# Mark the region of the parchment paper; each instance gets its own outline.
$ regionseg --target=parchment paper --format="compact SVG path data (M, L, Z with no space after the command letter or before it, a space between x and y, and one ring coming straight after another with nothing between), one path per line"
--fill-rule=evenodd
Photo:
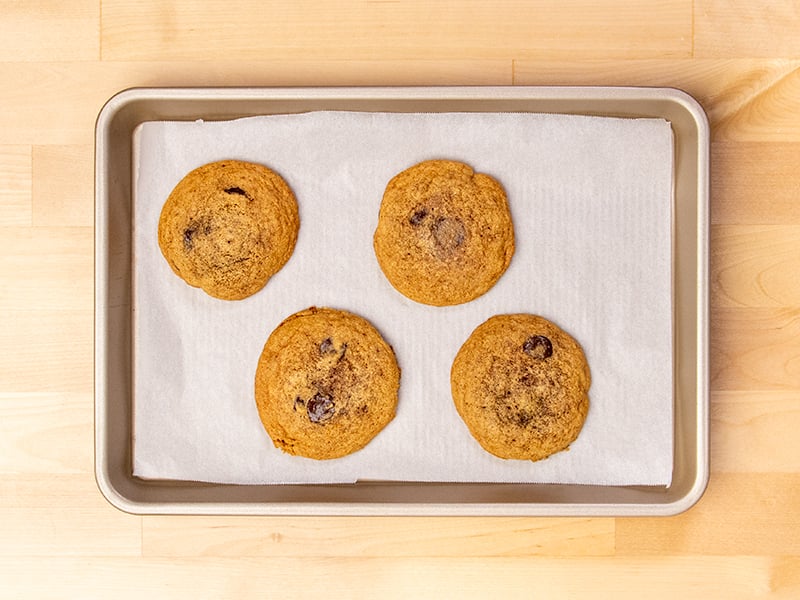
M134 474L141 477L233 483L351 482L358 480L530 482L669 485L672 469L671 231L673 150L670 123L657 119L622 119L560 115L468 113L412 114L317 112L216 122L148 122L138 128L134 142L135 343ZM253 396L254 373L261 349L271 331L288 315L312 305L346 309L369 319L395 349L402 372L398 415L365 449L342 459L319 461L289 456L274 448L259 420ZM455 307L428 307L408 300L393 289L380 271L371 246L384 186L399 171L431 157L460 160L498 179L506 189L514 222L517 248L510 267L494 288L477 300ZM450 367L456 352L475 327L495 313L531 312L542 315L571 333L584 347L592 373L589 414L582 433L569 449L540 462L502 460L488 454L474 441L453 407L449 384ZM238 303L216 300L176 278L159 252L156 231L161 207L173 187L189 170L211 161L231 158L263 163L281 174L297 194L301 224L294 256L260 293Z

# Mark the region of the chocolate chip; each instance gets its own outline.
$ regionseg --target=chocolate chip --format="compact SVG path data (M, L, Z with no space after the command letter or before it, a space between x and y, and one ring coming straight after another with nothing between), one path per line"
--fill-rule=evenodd
M523 343L522 348L525 353L537 359L546 359L553 355L553 348L550 339L545 336L539 335L535 335L530 337Z
M293 405L293 409L296 413L298 406L303 407L305 406L305 403L303 399L299 396L297 396L294 401Z
M533 420L533 416L529 411L521 410L516 413L512 417L516 424L524 428Z
M425 218L428 214L427 209L423 208L415 211L409 219L409 223L414 226L420 225Z
M431 226L431 230L437 247L447 252L451 252L462 245L466 236L466 229L461 219L453 217L438 217Z
M327 338L323 340L319 347L320 354L336 353L336 349L333 343L331 338Z
M335 403L329 396L318 393L306 402L306 408L308 416L311 422L316 423L322 423L332 418L335 412Z
M183 243L185 250L191 250L193 246L193 237L197 231L197 227L191 227L184 230L183 235Z
M228 194L235 194L244 196L248 197L248 194L242 189L238 187L233 187L223 190Z

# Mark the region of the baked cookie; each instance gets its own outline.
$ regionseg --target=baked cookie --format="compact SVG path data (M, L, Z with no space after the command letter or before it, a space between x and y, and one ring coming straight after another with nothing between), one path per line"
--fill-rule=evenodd
M258 362L255 381L255 398L261 420L274 445L287 453L315 459L329 459L341 457L363 448L394 418L398 396L400 373L393 350L367 320L346 311L312 307L286 318L269 336Z
M225 160L204 165L188 173L171 192L161 211L158 228L158 241L162 253L174 272L192 286L201 288L212 297L228 300L243 299L262 289L269 279L282 268L292 254L298 234L299 220L297 203L293 192L282 178L265 166L234 160Z
M430 160L418 164L400 173L390 180L385 190L380 208L377 228L374 235L374 249L379 265L389 281L400 293L417 302L438 306L461 304L479 297L492 287L509 266L515 248L513 226L505 192L500 184L490 176L474 172L472 168L464 163L446 160Z
M539 460L565 449L577 438L583 426L589 407L588 391L591 383L590 371L581 347L571 336L544 318L527 314L495 315L476 328L458 352L451 369L451 390L456 409L473 436L485 450L501 458Z

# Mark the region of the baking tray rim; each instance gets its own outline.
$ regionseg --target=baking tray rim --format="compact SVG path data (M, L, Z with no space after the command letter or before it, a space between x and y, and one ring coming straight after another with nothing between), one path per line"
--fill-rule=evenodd
M709 479L709 388L708 361L709 315L708 275L709 124L703 107L688 94L676 88L620 86L421 86L416 87L129 87L112 96L99 111L95 129L95 316L94 324L95 478L102 495L117 509L135 514L316 515L475 515L579 516L663 516L681 513L693 506L703 495ZM684 495L667 502L604 503L600 502L361 502L269 502L141 501L129 497L113 483L108 450L111 437L107 431L108 401L106 352L109 316L108 271L108 220L109 182L107 176L109 146L105 143L115 118L129 103L141 101L317 101L489 101L609 101L661 100L677 105L689 115L697 134L696 229L697 256L694 267L697 290L695 311L696 329L694 374L696 387L695 426L691 433L695 446L695 475ZM551 484L527 484L544 488ZM578 114L609 114L589 111Z

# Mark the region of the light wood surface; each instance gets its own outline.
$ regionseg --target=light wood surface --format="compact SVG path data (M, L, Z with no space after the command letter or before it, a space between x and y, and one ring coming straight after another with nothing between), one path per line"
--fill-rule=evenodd
M0 0L0 527L0 598L111 598L412 597L726 598L800 598L800 67L800 5L794 0L755 2L715 0L604 0L343 2L230 0L224 2L103 0ZM95 117L106 99L121 89L136 86L215 85L348 85L353 84L573 84L678 86L704 104L712 125L712 356L712 476L706 496L688 512L672 518L263 518L135 516L117 511L102 498L93 479L93 134Z

